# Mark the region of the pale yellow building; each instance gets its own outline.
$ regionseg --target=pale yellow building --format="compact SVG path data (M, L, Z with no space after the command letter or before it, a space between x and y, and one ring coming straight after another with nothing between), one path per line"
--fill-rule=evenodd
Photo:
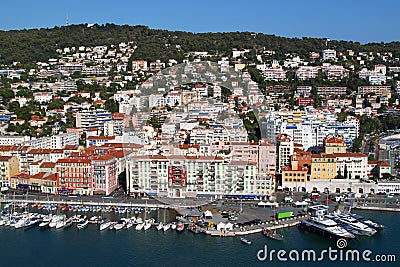
M16 157L10 156L0 156L0 180L6 180L10 182L11 181L11 177L17 175L19 172L18 160Z
M311 174L310 178L313 179L334 179L337 175L337 158L333 155L322 153L321 154L313 155L311 157Z
M324 139L325 154L329 154L346 153L346 144L342 136L328 136L328 137Z

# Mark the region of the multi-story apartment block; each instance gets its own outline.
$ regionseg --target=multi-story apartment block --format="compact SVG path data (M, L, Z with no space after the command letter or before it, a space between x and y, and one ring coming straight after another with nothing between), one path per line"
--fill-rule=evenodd
M313 79L317 77L320 69L320 67L312 66L302 66L296 70L296 78L303 80Z
M101 109L97 109L95 110L85 110L77 112L76 117L76 126L79 127L86 129L91 128L102 128L106 122L111 121L112 119L112 114L109 112Z
M265 196L271 193L271 177L262 176L258 176L257 167L255 163L239 161L226 162L223 158L219 157L201 156L177 156L173 155L168 157L162 156L136 156L131 158L127 163L127 182L129 193L134 194L142 192L152 195L157 195L170 197L209 196L215 197L226 195L252 195Z

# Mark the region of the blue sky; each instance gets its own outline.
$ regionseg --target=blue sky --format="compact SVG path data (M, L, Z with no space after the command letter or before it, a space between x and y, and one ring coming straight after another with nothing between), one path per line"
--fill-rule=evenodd
M157 0L127 1L116 0L112 1L96 0L22 0L18 1L3 1L0 5L0 30L39 28L48 28L64 25L68 14L70 24L89 23L109 23L135 25L146 25L151 28L197 32L211 32L244 31L259 32L288 37L324 37L339 40L347 40L358 41L362 43L399 41L400 33L400 21L398 14L400 7L400 1L394 0L332 0L288 0L284 1L274 0L233 0L229 1L221 0L184 1L180 0L161 1Z

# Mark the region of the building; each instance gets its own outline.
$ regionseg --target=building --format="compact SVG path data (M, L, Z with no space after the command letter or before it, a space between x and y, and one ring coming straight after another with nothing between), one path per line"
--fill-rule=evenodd
M102 129L105 123L112 120L112 114L109 112L101 109L98 109L94 110L86 110L77 112L76 117L76 127L80 127L85 129L94 128Z
M81 194L92 195L95 187L95 183L92 174L92 169L91 160L87 158L64 158L58 160L56 166L56 172L58 176L59 180L59 186L58 193L77 193Z
M345 140L340 136L329 136L324 139L324 142L325 154L331 154L342 153L346 153L346 148L347 148Z
M30 140L30 136L0 136L0 146L7 146L20 145Z
M313 179L334 179L338 176L337 169L337 160L335 156L336 155L331 155L323 153L319 154L315 154L311 156L311 173L310 178Z
M92 162L92 178L94 182L94 188L93 194L101 194L108 195L118 188L118 174L117 161L116 157L112 154L107 154L102 156L98 156L92 159L91 164Z
M304 191L305 185L307 182L307 178L308 168L300 165L298 161L292 158L291 165L292 166L286 166L282 167L282 186L283 188L287 188L294 191Z
M131 157L127 164L127 180L128 190L131 195L143 193L154 195L170 197L211 197L234 196L239 197L250 196L267 197L272 181L271 176L258 176L257 164L251 162L237 161L226 162L222 157L198 156L180 156L172 155L167 157L163 156L137 156Z
M107 136L122 136L122 135L124 128L124 122L120 120L114 120L110 121L107 121L104 125L104 135Z
M281 173L281 170L284 166L288 166L290 163L290 158L292 154L293 156L294 150L294 143L292 139L293 138L286 134L278 134L276 138L277 142L277 150L276 148L277 154L277 172Z
M323 50L322 53L323 60L335 60L337 59L336 55L336 51L331 49L325 49L327 50Z
M314 100L311 98L304 98L300 97L299 99L298 97L298 106L305 106L303 107L309 106L313 106L314 104Z
M61 133L57 135L52 135L51 138L51 148L54 149L61 149L68 145L71 146L79 146L79 133L77 132L70 132L68 133Z
M317 94L320 95L324 96L333 95L331 96L341 95L343 96L347 94L347 92L346 94L347 88L345 87L317 87Z
M12 156L0 156L0 180L3 181L8 181L10 184L11 178L11 177L17 175L19 172L18 160L16 157Z
M335 155L337 162L337 174L347 179L368 179L368 159L367 155L360 153L336 153Z

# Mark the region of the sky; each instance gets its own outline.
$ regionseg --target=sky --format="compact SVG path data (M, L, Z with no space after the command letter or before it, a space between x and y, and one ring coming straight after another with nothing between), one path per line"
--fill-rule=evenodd
M0 30L7 30L41 28L48 28L65 25L67 16L70 24L93 23L102 24L109 23L135 25L145 25L155 29L179 30L193 32L221 32L244 31L271 34L287 37L317 37L360 42L362 43L399 41L400 35L400 21L398 14L400 7L400 1L396 0L286 0L203 0L199 1L183 0L144 0L140 1L134 0L123 1L119 0L108 1L102 0L20 0L18 1L3 1L0 5Z

